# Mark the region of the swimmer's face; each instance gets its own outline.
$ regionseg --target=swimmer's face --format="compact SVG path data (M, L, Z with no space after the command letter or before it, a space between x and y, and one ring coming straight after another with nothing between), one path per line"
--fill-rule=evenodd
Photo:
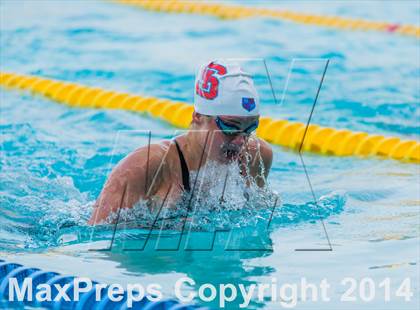
M205 122L203 122L203 127L211 132L209 144L210 146L210 156L222 162L229 162L238 158L241 150L251 135L254 133L258 126L259 117L257 116L242 117L234 116L207 116Z

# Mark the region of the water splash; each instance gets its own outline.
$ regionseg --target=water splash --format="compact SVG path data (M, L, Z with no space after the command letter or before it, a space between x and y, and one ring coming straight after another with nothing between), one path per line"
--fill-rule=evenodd
M163 204L162 199L155 197L148 201L140 201L131 209L122 209L117 213L112 214L108 219L109 227L113 227L112 223L118 223L117 233L125 234L129 230L135 235L132 229L140 229L144 238L144 231L153 230L175 231L186 230L211 232L217 230L228 231L234 229L243 229L266 230L271 224L271 229L307 221L316 221L338 213L343 210L347 196L341 192L333 192L323 196L316 202L307 202L303 204L281 204L279 195L271 189L269 185L263 188L258 187L252 179L240 175L238 165L234 163L229 165L221 165L214 162L210 162L204 166L200 172L191 172L190 176L196 190L189 194L185 194L176 202Z

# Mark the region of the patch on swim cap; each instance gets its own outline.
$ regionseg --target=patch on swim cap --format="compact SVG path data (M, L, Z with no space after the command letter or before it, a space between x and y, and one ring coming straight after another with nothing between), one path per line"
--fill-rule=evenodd
M254 98L247 98L243 97L242 100L242 107L248 111L249 112L255 109L256 105Z

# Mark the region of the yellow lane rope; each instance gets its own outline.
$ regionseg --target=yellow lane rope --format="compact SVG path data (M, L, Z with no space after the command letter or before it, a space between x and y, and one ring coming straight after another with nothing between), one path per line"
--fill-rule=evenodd
M399 160L420 163L420 143L413 140L401 140L395 137L387 137L379 135L373 135L363 132L353 132L345 129L341 130L310 124L306 130L306 124L298 122L293 122L286 120L278 120L267 117L261 117L257 135L268 142L297 150L301 145L303 137L305 137L302 147L302 151L309 151L329 155L342 156L355 155L363 157L373 155L385 157ZM74 107L89 108L119 109L149 114L151 116L163 120L176 127L187 128L192 120L193 106L185 103L151 97L146 97L96 88L73 83L39 77L0 72L0 83L3 87L13 89L28 90L35 94L42 95L54 101Z
M405 25L386 22L370 21L361 19L347 18L336 16L325 16L312 14L308 14L283 10L268 9L225 4L196 1L168 0L113 0L120 3L132 5L144 9L153 11L175 13L183 13L205 15L212 16L224 19L235 19L251 17L265 17L284 20L303 24L334 28L347 30L374 31L393 33L410 36L420 37L420 27L413 25Z

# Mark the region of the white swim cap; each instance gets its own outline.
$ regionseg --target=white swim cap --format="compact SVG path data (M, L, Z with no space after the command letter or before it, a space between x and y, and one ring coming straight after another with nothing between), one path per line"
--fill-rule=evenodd
M259 98L253 82L252 77L249 73L244 72L236 62L224 60L216 60L202 66L198 72L195 82L195 86L194 105L195 111L201 114L214 116L221 115L244 116L255 116L259 115Z

